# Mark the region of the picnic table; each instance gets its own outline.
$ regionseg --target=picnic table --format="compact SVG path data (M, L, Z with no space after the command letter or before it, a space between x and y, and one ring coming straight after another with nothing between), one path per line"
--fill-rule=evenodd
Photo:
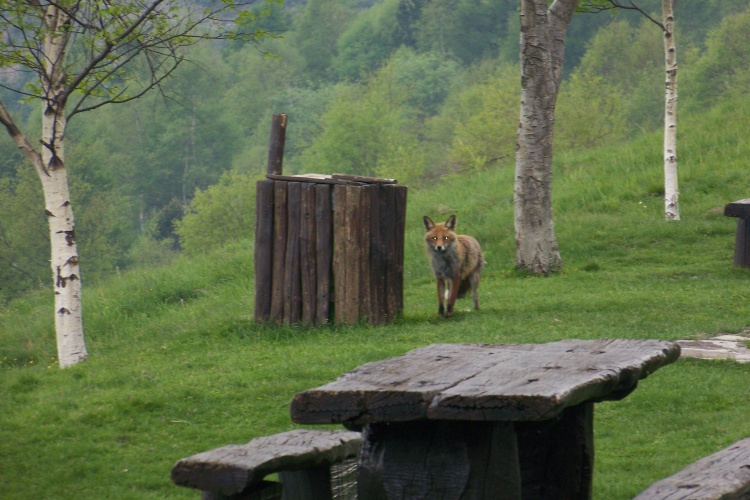
M493 345L487 344L434 344L397 357L366 364L341 376L337 381L296 394L291 404L292 421L303 424L343 424L350 429L363 430L357 481L359 499L435 498L458 499L538 498L542 499L591 498L592 476L594 460L593 413L594 402L623 399L635 389L639 380L679 358L680 348L676 343L651 340L573 340L542 344Z

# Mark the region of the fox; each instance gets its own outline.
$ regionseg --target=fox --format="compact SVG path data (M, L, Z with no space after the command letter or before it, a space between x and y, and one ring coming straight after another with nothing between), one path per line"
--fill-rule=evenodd
M449 317L453 316L456 299L465 296L470 287L473 293L473 301L474 309L479 310L478 288L482 269L485 263L481 247L479 243L474 237L466 235L458 235L455 231L457 219L454 213L445 223L434 223L431 218L425 215L422 220L426 230L425 241L426 251L429 257L432 271L437 281L437 290L439 307L438 312L440 316Z

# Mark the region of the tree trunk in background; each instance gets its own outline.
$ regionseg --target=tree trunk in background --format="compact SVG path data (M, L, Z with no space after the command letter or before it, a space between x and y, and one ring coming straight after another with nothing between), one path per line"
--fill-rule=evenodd
M553 133L556 101L562 77L565 33L579 0L555 0L548 9L546 0L521 0L521 12L520 56L521 62L521 108L519 128L517 133L516 170L514 193L514 213L516 249L516 267L527 269L539 274L545 274L563 267L555 235L551 205Z
M662 0L664 27L663 31L665 56L666 76L666 84L664 130L664 158L665 202L665 216L667 220L680 220L680 215L678 198L679 194L678 187L678 168L676 151L677 141L676 135L677 127L677 71L676 48L674 36L674 23L673 0Z
M51 262L55 300L55 324L59 365L64 368L84 360L88 356L85 344L82 324L81 285L78 250L76 245L75 224L70 200L66 168L64 162L64 135L66 126L64 85L66 76L61 70L68 38L66 27L67 16L53 5L48 8L45 19L51 30L45 41L45 76L43 84L46 98L43 102L41 163L36 162L35 166L42 184L50 232Z

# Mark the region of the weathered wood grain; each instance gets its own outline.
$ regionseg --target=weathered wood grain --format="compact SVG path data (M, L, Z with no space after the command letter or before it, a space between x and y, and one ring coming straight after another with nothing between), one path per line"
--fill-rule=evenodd
M269 146L267 166L267 174L281 174L283 167L283 159L285 144L285 137L287 121L287 114L274 114L272 118L271 133L269 142Z
M274 210L273 223L272 296L270 315L269 320L279 324L283 321L284 303L284 280L286 256L287 230L288 221L287 218L287 182L274 181Z
M554 418L566 408L583 402L621 398L635 387L638 382L660 367L676 360L679 356L679 344L652 340L601 340L589 341L566 341L544 344L494 345L474 344L438 344L415 350L398 357L366 364L323 386L296 394L291 405L292 420L299 423L345 423L357 424L427 419L442 420L505 421L538 421Z
M258 181L256 185L256 216L254 246L255 292L255 319L257 323L267 322L270 316L272 289L273 237L273 214L274 208L273 203L274 185L273 181Z
M300 270L301 292L301 322L309 325L315 323L317 292L317 255L316 240L317 230L315 195L315 184L301 183L300 225Z
M362 249L359 239L361 232L359 228L363 223L361 209L362 187L347 186L345 211L346 215L344 250L346 265L346 274L344 286L344 309L340 322L353 324L359 321L360 301L361 297L360 290L361 259Z
M244 445L231 445L204 452L179 460L172 468L171 477L174 484L224 495L234 495L263 480L267 475L283 471L295 471L315 468L322 465L329 465L358 455L361 441L361 434L354 432L299 429L275 435L257 438Z
M288 214L286 248L284 271L284 323L293 324L300 322L301 313L300 248L301 191L302 183L289 183L287 195L287 206Z
M334 320L337 324L345 322L346 304L347 261L346 260L346 237L347 233L346 226L346 203L347 191L345 186L341 185L336 185L333 189L333 260Z
M750 437L739 441L720 451L696 462L675 474L652 485L637 496L635 500L715 500L746 499L750 498Z
M332 190L329 185L315 185L316 250L317 280L316 307L316 314L315 318L317 324L325 324L330 320L330 314L333 242L332 235Z

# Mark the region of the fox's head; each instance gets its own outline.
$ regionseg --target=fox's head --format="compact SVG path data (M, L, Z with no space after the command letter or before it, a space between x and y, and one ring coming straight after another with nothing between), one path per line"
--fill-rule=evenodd
M445 252L451 245L455 244L457 237L455 232L456 220L456 215L451 215L445 223L435 223L427 216L423 216L423 223L427 231L425 241L428 249L438 252Z

